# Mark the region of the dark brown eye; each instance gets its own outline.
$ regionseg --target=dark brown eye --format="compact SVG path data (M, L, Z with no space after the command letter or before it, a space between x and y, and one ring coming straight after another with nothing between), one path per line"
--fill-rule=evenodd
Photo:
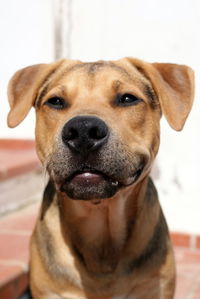
M56 109L60 110L66 107L66 103L65 103L64 99L63 99L59 97L53 97L49 99L45 102L45 106L46 105L54 109Z
M117 104L120 106L130 106L135 105L142 101L143 100L131 94L126 93L128 94L119 95L117 100Z

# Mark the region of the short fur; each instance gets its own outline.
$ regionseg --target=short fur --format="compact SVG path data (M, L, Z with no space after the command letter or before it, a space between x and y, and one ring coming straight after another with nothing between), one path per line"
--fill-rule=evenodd
M82 298L95 299L133 298L142 299L173 299L175 284L175 267L172 247L166 223L158 199L157 193L149 174L159 147L159 123L162 112L173 129L178 130L182 129L192 105L194 90L193 72L189 67L172 64L150 63L131 58L126 58L116 61L108 62L84 63L77 61L61 60L51 64L34 65L19 71L14 75L9 84L8 95L11 109L8 118L8 125L13 128L22 121L32 106L36 107L36 141L38 156L49 174L49 181L45 189L40 214L31 241L30 282L34 299L53 299L59 298L78 299ZM97 151L90 152L87 157L82 154L76 155L63 143L61 136L65 123L77 116L89 116L97 117L104 121L109 129L109 137L105 145ZM67 195L66 178L86 167L105 174L109 181L104 181L99 189L94 186L88 189L81 185L74 189L74 200ZM132 94L141 100L136 104L124 107L118 105L116 99L125 93ZM51 97L58 97L65 100L65 108L60 110L49 107L46 103ZM97 195L108 194L108 185L114 195L103 199ZM84 195L85 200L81 200L80 194ZM91 190L96 194L91 198ZM121 182L120 186L115 182Z

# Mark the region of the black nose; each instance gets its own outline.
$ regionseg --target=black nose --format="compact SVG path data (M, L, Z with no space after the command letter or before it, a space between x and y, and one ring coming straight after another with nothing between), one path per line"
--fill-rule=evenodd
M95 150L99 149L102 145L106 143L108 136L109 131L107 125L100 118L91 116L77 116L68 121L64 126L62 132L62 139L65 144L72 150L76 152L81 152L88 153Z

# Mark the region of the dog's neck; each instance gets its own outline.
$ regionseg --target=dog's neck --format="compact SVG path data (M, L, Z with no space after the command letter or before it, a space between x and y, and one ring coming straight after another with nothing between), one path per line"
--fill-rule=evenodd
M122 251L128 241L130 232L132 229L145 196L147 184L147 179L133 187L127 188L120 192L120 196L102 200L97 204L90 202L70 199L60 194L58 198L60 209L61 225L65 237L71 244L73 249L78 255L89 271L95 273L106 273L113 272L117 266Z

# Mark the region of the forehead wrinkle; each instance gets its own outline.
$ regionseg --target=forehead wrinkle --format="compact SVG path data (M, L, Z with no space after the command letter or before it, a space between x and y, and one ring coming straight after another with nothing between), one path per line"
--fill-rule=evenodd
M156 95L152 88L147 84L143 84L143 91L144 93L147 97L149 101L150 105L153 109L157 107L158 107L159 103Z
M96 62L80 63L73 66L64 70L63 71L60 75L60 78L62 78L67 75L68 75L73 72L78 71L85 72L89 75L93 76L98 72L99 72L103 69L109 68L107 69L115 70L125 77L131 81L132 81L131 75L127 72L124 68L113 63L108 61L98 61Z
M113 90L117 92L121 86L122 85L124 84L119 80L114 80L112 84L112 88L115 89Z
M50 82L45 82L42 87L41 87L35 102L35 106L37 107L40 106L41 102L43 97L48 93L49 87Z
M50 85L51 82L46 82L46 85L43 86L40 91L36 100L36 107L40 106L41 103L43 98L44 98L46 94L47 95L50 90L51 90ZM58 91L60 95L60 96L64 96L67 92L67 87L64 85L59 85L61 86L56 86L57 93ZM56 96L56 93L55 94Z
M42 99L47 93L49 89L49 85L50 85L52 81L52 77L54 77L57 71L57 68L55 71L54 69L44 81L38 91L37 95L35 99L35 105L37 108L40 104Z

